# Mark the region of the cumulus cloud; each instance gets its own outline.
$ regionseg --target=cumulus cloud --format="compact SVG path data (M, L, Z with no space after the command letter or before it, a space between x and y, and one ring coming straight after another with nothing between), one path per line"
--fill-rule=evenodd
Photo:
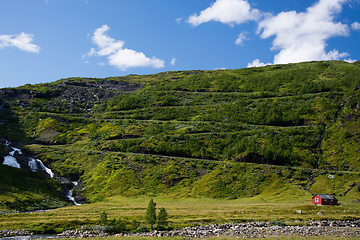
M264 66L271 65L271 63L265 63L267 64L260 62L260 60L258 59L254 59L252 63L248 63L247 67L260 67Z
M353 30L360 30L360 23L358 22L354 22L351 26Z
M235 40L235 44L240 46L243 45L243 41L248 40L248 37L247 39L246 34L249 32L244 32L240 33L237 37L236 42Z
M211 6L200 12L199 16L195 13L188 18L187 22L194 26L197 26L204 23L211 21L217 21L225 24L229 24L230 26L234 26L234 24L240 24L246 22L250 20L255 20L259 19L260 15L260 11L257 9L251 9L250 5L247 1L243 0L218 0L211 5Z
M92 43L96 44L98 49L96 51L93 47L87 54L83 55L83 58L87 57L96 56L107 56L109 65L114 66L122 70L125 70L129 68L140 67L147 67L160 68L164 67L164 61L154 57L150 58L146 57L144 53L135 51L131 49L123 48L124 42L120 40L116 40L108 36L106 33L110 28L106 25L103 26L95 30L94 34L91 39Z
M335 36L346 36L349 31L348 26L339 22L334 22L334 16L342 10L342 4L347 0L321 0L314 5L308 8L306 12L297 13L296 11L282 12L275 16L270 16L259 22L258 29L258 33L261 33L261 38L265 39L275 35L275 38L272 44L272 50L280 50L280 52L274 56L274 63L277 64L293 62L297 62L315 60L330 60L342 58L348 56L348 53L341 53L335 49L326 53L326 40Z
M343 60L350 63L353 63L357 61L358 60L355 60L350 58L348 59Z
M24 33L22 33L18 35L0 35L0 50L1 48L10 47L15 47L23 51L25 51L33 53L39 53L41 48L38 46L32 43L33 39L33 35L31 34L27 34L23 32Z
M177 59L176 58L172 58L171 62L171 66L172 64L174 66L176 62Z

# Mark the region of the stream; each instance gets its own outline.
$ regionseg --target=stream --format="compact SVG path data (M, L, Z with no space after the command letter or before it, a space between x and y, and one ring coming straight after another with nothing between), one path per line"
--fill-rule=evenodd
M24 166L24 162L20 163L16 157L16 156L20 156L19 155L23 157L23 152L18 148L12 147L8 141L6 141L3 145L12 149L8 154L10 155L5 156L4 159L3 164L11 167L18 168L23 168L29 170L33 172L40 172L45 174L43 175L46 175L51 178L55 177L55 175L51 169L45 166L41 160L32 158L30 157L25 157L26 159L26 163ZM71 189L66 193L66 197L76 205L80 205L73 196L72 189ZM73 186L74 187L78 185L78 182L72 182ZM17 153L18 155L14 154Z

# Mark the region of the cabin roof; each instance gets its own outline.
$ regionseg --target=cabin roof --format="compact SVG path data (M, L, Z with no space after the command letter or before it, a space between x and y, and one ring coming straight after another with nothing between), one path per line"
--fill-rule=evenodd
M328 194L316 194L313 198L317 196L318 196L322 199L333 200L339 201L337 199Z

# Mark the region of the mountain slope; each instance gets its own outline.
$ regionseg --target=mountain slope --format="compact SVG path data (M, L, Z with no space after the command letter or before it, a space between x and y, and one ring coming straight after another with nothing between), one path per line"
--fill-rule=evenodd
M166 194L170 196L196 197L200 196L217 197L243 197L261 194L273 194L272 189L276 188L278 194L288 192L299 196L305 192L310 195L321 190L328 193L360 197L355 187L359 181L359 117L360 67L358 62L352 64L338 61L325 61L271 66L233 70L165 72L153 75L133 75L104 79L85 79L79 78L63 79L52 83L36 85L27 85L14 89L1 89L2 104L13 112L2 113L2 123L8 127L0 132L2 138L23 144L28 151L51 167L57 176L65 176L86 186L82 193L91 201L97 201L115 195L134 196L144 194Z

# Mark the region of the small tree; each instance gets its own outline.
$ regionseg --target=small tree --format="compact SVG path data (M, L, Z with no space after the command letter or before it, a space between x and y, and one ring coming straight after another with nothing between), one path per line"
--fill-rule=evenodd
M107 214L104 210L100 215L99 223L102 225L106 225L107 221Z
M146 210L146 212L145 219L148 224L150 224L151 229L153 229L153 226L156 222L156 203L153 202L153 199L151 199Z
M163 227L168 225L167 218L168 220L168 214L165 208L161 207L157 217L158 225L159 227Z

